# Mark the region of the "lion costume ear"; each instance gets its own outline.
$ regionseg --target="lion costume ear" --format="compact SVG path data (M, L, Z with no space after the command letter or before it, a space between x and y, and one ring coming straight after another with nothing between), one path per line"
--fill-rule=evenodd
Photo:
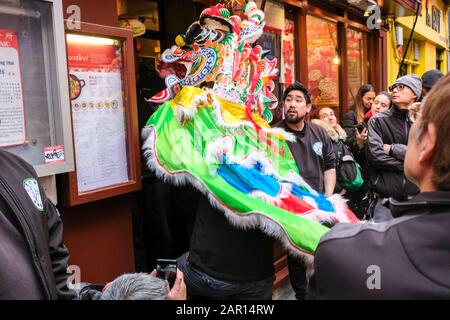
M241 37L247 44L251 44L258 40L263 33L263 29L265 24L264 20L265 16L263 12L258 8L255 2L251 1L244 6L244 11L247 19L242 21L240 25L241 31Z
M203 10L200 16L199 22L202 27L207 27L214 30L219 30L228 33L233 33L233 23L230 19L230 11L220 4L207 8Z

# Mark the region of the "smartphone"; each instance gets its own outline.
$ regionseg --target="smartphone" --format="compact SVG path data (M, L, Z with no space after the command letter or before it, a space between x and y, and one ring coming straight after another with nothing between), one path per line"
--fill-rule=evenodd
M359 124L354 125L354 129L355 128L357 129L359 133L363 133L362 132L364 129L365 128L363 124L359 123Z
M177 262L176 260L168 259L157 259L156 263L156 267L157 277L168 281L170 288L172 288L174 284L176 278L177 270Z

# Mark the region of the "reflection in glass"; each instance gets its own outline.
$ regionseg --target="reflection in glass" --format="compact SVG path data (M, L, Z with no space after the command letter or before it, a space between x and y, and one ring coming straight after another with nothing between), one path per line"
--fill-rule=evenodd
M367 60L365 48L366 46L366 35L361 32L351 29L349 29L347 35L347 59L348 81L348 101L349 105L352 105L356 94L361 85L367 83Z
M308 71L308 85L313 97L313 103L319 105L337 106L339 102L339 58L337 52L337 24L317 17L307 15Z

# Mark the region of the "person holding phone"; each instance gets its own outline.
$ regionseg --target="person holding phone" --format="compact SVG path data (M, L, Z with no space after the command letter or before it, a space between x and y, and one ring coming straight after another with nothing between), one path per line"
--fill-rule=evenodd
M359 151L364 149L367 139L367 129L362 126L360 131L358 125L364 123L364 115L370 110L376 95L374 88L371 84L366 84L361 86L356 94L354 104L351 106L349 111L345 113L342 119L342 126L347 134L346 144L351 148L356 157Z
M422 80L415 73L398 78L396 81L389 89L393 92L392 99L393 106L390 111L381 113L376 116L371 118L368 123L369 130L368 143L366 150L366 157L370 171L370 177L373 187L378 199L375 206L373 217L375 222L381 222L393 218L387 206L390 197L399 200L405 199L415 194L419 191L417 187L407 180L404 174L404 162L408 141L408 135L412 122L409 116L410 110L416 102L420 100L422 92Z

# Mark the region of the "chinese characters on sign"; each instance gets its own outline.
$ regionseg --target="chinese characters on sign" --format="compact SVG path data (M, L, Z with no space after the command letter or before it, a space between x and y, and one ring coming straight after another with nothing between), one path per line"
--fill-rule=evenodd
M14 30L0 30L0 147L7 146L24 144L26 140L26 134L21 77L19 59L19 46L17 36Z
M122 73L122 50L119 42L111 39L72 35L68 35L68 52L70 91L76 155L76 166L79 192L84 192L126 182L129 180L128 175L126 140L126 129L125 112L123 102Z

